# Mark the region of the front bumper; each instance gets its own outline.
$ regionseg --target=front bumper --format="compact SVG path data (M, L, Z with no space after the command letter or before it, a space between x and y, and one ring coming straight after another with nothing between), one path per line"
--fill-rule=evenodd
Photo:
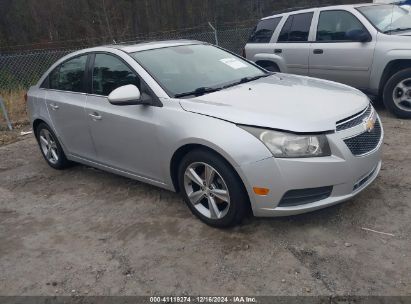
M330 206L349 200L358 194L373 182L380 173L383 136L383 131L378 145L373 151L361 156L354 156L343 140L352 132L348 130L343 132L337 132L327 135L333 155L328 157L289 159L270 158L241 166L239 170L245 183L250 199L254 215L260 217L286 216L299 214L312 211ZM326 187L332 185L332 191L329 197L305 204L290 206L279 206L282 199L287 192L294 190ZM261 187L270 189L269 195L264 196L256 195L253 191L253 187Z

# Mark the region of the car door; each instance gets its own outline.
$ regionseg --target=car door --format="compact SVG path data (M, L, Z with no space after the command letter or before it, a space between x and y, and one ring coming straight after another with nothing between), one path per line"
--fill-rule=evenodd
M261 56L261 54L272 54L273 49L273 44L270 42L273 37L273 35L280 23L283 17L274 17L260 20L256 27L252 31L245 47L243 56L250 60L257 61L264 60L264 55L263 58L254 56ZM266 68L268 66L262 66Z
M162 108L157 106L139 105L120 106L111 104L108 100L108 95L117 88L126 85L132 84L138 87L142 94L150 95L155 98L154 94L140 78L135 71L120 58L113 54L103 53L96 53L93 57L91 65L91 94L87 95L86 110L89 125L96 151L96 158L98 162L106 166L156 181L160 181L161 171L157 152L160 146L157 135L157 125L158 113Z
M302 13L289 15L282 28L275 45L274 53L284 58L287 68L288 73L295 74L308 75L309 71L309 55L310 47L309 36L314 12L308 12L306 13Z
M50 73L43 86L46 90L45 99L53 126L53 128L68 153L77 156L84 158L90 158L95 154L94 147L92 143L84 108L86 100L86 90L85 85L86 69L88 54L72 58L62 63Z
M368 31L357 17L350 12L345 10L322 10L319 15L315 41L311 45L309 69L310 76L331 80L347 84L359 88L368 88L370 74L373 58L375 43L372 39ZM352 38L358 36L359 32L369 36L369 40L362 42Z

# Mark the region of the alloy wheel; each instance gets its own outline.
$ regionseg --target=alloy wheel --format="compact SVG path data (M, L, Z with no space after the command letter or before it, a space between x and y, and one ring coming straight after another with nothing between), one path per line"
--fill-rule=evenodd
M399 109L410 112L411 110L411 78L407 78L398 83L395 87L393 91L393 99L394 103Z
M211 166L205 163L198 162L190 165L187 168L184 175L184 187L188 198L191 203L196 209L199 212L204 216L211 219L221 219L226 215L230 207L230 196L226 183L220 174Z
M59 159L58 152L57 144L56 141L51 133L46 129L42 129L39 134L39 139L41 148L43 153L45 157L50 163L54 165L58 163Z

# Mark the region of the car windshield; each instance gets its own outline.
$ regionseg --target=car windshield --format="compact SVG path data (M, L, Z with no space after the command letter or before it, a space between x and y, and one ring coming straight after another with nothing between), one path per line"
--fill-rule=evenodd
M141 51L131 54L134 59L163 87L169 95L174 97L197 96L223 89L224 88L270 75L261 69L230 53L216 47L209 45L197 44L199 45L186 45Z
M411 16L409 11L397 5L377 5L375 6L370 6L360 7L358 10L376 27L382 32L387 33L391 33L409 30L411 30Z

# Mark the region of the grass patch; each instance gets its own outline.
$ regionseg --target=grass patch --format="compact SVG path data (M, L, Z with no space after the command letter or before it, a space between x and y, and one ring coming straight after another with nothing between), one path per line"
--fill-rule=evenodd
M24 99L24 96L27 90L22 88L10 90L0 90L0 95L4 101L5 105L8 115L13 127L13 131L8 130L6 121L2 112L0 108L0 145L2 145L17 141L19 138L19 134L21 130L26 129L29 123L29 119L28 119L26 103Z
M8 113L9 118L13 125L16 124L16 125L28 123L28 117L27 112L26 103L24 99L24 95L28 91L24 89L16 89L14 90L4 90L0 91L0 96L4 99L6 109ZM6 123L2 112L0 117L2 125Z

